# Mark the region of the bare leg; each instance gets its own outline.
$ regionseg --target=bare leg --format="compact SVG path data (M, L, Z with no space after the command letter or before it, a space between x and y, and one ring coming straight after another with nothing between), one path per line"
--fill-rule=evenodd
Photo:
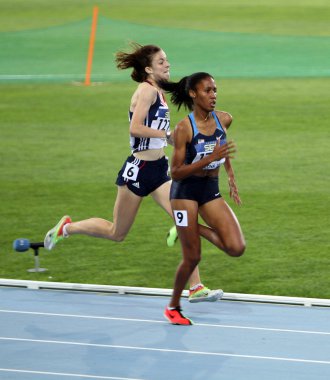
M169 307L179 307L182 292L186 285L193 271L198 264L201 257L201 243L198 226L198 207L197 202L189 200L172 200L171 202L174 210L183 210L187 211L188 225L186 226L177 226L178 233L182 247L183 259L179 265L176 273L173 292L169 305Z
M200 235L218 248L222 250L224 250L224 244L221 238L214 229L208 226L203 225L199 224L198 226Z
M130 229L134 221L142 200L142 198L136 195L125 186L118 186L118 190L113 213L113 222L98 218L93 218L71 223L67 227L67 231L69 235L80 234L96 237L109 239L117 242L124 240Z
M151 194L151 195L155 201L157 203L169 214L172 219L173 217L170 200L169 198L171 183L171 181L168 181L161 186L152 193ZM196 267L192 273L189 280L189 286L192 287L196 285L201 283L201 279L199 273L199 269L197 265ZM205 226L201 226L202 227L204 227L205 231L206 229L205 234L211 237L212 232L207 230L211 230L211 229ZM217 236L216 234L213 235Z
M233 212L226 202L222 199L216 199L205 204L198 209L197 203L193 201L183 200L171 200L172 208L179 210L186 210L188 217L188 226L177 226L179 236L182 247L183 255L183 260L179 266L176 275L174 289L169 306L174 307L180 306L180 297L186 283L191 272L201 259L201 248L198 221L198 211L207 224L211 226L212 230L218 235L224 246L224 251L231 256L239 257L244 253L245 247L245 242L238 220Z
M244 253L245 247L245 240L238 221L234 213L227 203L221 198L207 203L200 207L199 212L204 221L212 228L212 237L217 236L218 241L222 244L219 248L231 256L238 257Z

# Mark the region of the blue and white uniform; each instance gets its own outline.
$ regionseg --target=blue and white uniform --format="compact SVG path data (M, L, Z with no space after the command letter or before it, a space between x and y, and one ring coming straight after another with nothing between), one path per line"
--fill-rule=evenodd
M189 164L197 162L207 155L212 153L216 144L222 144L226 143L226 134L215 112L213 110L212 115L215 120L216 124L216 128L214 133L210 136L205 135L199 132L198 130L193 112L188 115L193 131L193 137L191 141L187 146L185 163ZM215 169L225 162L225 158L213 162L202 169L206 170L210 170Z
M170 194L170 199L187 199L196 201L200 206L208 202L221 197L219 186L218 176L196 176L192 175L184 179L176 181L174 179L172 182ZM189 165L200 160L207 155L212 153L216 144L223 145L226 141L226 133L219 120L215 112L211 112L216 124L216 128L213 134L209 136L203 134L198 130L193 113L188 114L193 132L193 136L191 142L187 144L186 151L185 164ZM211 163L203 168L204 171L216 169L225 162L225 157L223 159L211 162Z
M116 184L120 186L126 185L134 194L143 197L148 195L170 179L168 175L168 161L166 156L154 161L147 161L141 160L134 156L134 153L154 149L161 149L167 145L166 139L160 138L141 138L130 136L130 146L132 151L132 155L128 157L118 174ZM158 91L155 103L150 108L147 116L143 124L149 128L168 131L170 127L169 109L165 100ZM129 121L131 122L133 116L133 112L129 112Z
M155 103L150 107L147 117L144 121L144 125L152 129L159 130L163 130L168 131L170 128L170 115L168 106L164 98L158 91L157 96ZM132 153L143 151L151 149L158 149L167 146L167 143L165 139L157 138L142 138L130 136L130 144ZM129 111L129 121L131 122L133 116L133 112Z

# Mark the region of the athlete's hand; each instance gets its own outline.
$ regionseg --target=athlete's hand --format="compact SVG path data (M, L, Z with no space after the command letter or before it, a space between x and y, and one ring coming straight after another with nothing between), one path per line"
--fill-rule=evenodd
M240 198L238 193L238 189L235 182L234 178L230 177L232 178L228 178L229 192L230 198L232 198L235 203L240 206L242 203L241 199Z
M221 160L219 159L226 158L234 158L233 154L236 152L236 146L234 142L232 141L228 141L222 145L216 144L213 151L211 155L212 161Z

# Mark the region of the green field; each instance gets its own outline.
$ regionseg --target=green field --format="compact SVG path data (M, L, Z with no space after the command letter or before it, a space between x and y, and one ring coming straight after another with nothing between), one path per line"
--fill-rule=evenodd
M93 2L81 0L37 1L0 0L0 157L1 161L0 182L0 277L5 278L171 288L176 267L180 259L180 246L170 249L165 246L166 231L172 224L168 216L149 199L145 199L132 231L124 242L118 243L76 235L60 244L51 252L40 251L41 266L48 268L46 273L28 273L27 269L34 267L33 252L18 254L11 249L13 240L22 236L34 241L42 240L45 233L65 213L75 220L95 216L111 219L116 193L115 178L124 160L129 155L127 111L130 97L135 86L127 72L116 72L112 54L131 40L164 46L172 66L172 79L199 70L208 70L215 76L219 87L218 108L229 111L235 118L229 134L235 140L239 150L234 165L243 205L239 209L228 199L241 223L247 242L246 254L238 259L229 258L203 241L203 259L200 265L202 278L209 287L221 287L227 292L249 293L330 298L329 256L330 252L329 204L330 28L330 4L326 1L246 1L180 1L168 1L162 7L158 1L98 1L100 11L92 78L97 84L89 87L78 85L84 76ZM171 108L172 127L184 115ZM224 176L220 180L223 196L229 199Z

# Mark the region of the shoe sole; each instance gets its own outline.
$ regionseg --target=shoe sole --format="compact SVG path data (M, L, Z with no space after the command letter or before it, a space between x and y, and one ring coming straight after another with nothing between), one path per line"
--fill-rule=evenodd
M52 250L56 243L51 240L51 238L49 238L49 235L53 234L55 231L56 227L53 228L47 232L46 236L44 240L44 245L45 249L50 250Z
M183 324L177 323L173 323L173 320L169 318L166 314L165 312L164 314L163 314L166 319L167 319L169 323L173 325L184 326L189 326L193 325L193 322L190 320L191 323L189 324Z
M48 239L49 235L53 235L55 232L56 236L62 224L65 219L70 218L69 216L65 216L61 218L61 220L56 224L55 228L54 226L51 230L50 229L47 233L44 240L44 245L45 249L50 250L52 250L57 243L59 241L54 241L50 238L49 237Z
M213 295L209 297L200 297L190 298L187 300L191 303L208 302L215 302L219 300L223 297L223 291L218 291L220 292L217 292Z

